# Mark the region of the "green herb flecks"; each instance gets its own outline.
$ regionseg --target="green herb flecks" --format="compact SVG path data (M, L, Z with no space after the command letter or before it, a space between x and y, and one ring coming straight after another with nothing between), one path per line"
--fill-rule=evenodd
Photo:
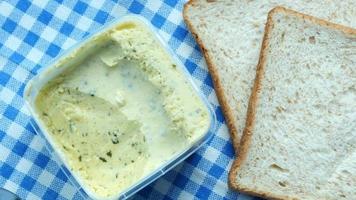
M98 158L103 162L107 162L107 160L105 158L101 157Z
M119 142L119 140L117 139L113 139L111 140L113 144L118 144Z

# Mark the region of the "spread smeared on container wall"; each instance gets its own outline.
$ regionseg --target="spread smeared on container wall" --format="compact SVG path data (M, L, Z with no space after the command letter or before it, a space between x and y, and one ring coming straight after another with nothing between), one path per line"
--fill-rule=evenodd
M47 84L40 92L36 102L36 107L42 114L41 118L52 136L56 144L62 151L70 167L90 189L101 197L109 197L129 187L141 178L156 169L206 133L210 121L207 109L188 83L182 72L178 69L164 50L148 31L139 24L133 23L128 23L104 34L100 40L105 41L103 45L98 45L97 50L77 65L70 68Z

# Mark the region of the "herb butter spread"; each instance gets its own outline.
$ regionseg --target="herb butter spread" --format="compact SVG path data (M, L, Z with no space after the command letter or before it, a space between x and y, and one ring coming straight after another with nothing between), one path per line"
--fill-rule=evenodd
M91 191L101 197L110 197L126 189L136 182L145 175L158 168L177 153L181 152L204 135L210 124L210 120L207 108L192 88L190 84L165 51L146 28L138 23L127 23L100 35L93 41L99 43L92 48L96 50L74 66L70 67L51 81L40 91L36 101L36 107L45 126L66 159L70 168Z

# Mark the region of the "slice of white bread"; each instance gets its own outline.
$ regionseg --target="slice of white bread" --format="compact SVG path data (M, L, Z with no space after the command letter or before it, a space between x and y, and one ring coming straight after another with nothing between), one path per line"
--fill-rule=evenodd
M227 122L235 149L237 150L245 123L248 101L255 76L256 68L259 56L260 46L262 42L264 26L267 18L267 13L273 8L279 5L327 20L336 23L356 28L356 0L275 0L229 0L219 1L193 0L185 5L183 14L186 22L189 28L199 44L207 62L209 70L212 76L215 89Z
M256 77L249 104L247 120L239 151L239 156L233 165L229 177L229 182L232 187L242 192L273 199L356 199L356 29L349 28L283 8L278 6L269 13L259 60Z

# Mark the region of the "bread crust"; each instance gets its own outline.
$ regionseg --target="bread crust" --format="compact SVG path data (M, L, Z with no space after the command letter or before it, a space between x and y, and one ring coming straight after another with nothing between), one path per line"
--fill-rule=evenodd
M258 105L258 96L260 92L261 88L261 81L264 75L266 60L270 38L270 33L274 26L273 17L276 13L281 12L287 13L287 14L299 17L317 24L323 26L341 31L346 34L356 35L356 29L329 22L325 20L321 19L292 10L282 7L274 7L268 14L267 22L265 26L265 29L259 60L256 71L256 76L251 96L250 96L247 114L247 118L245 126L241 140L241 144L238 151L240 155L234 161L229 174L228 181L231 188L239 191L244 193L269 199L282 199L295 200L300 198L288 196L282 196L276 195L269 191L263 191L245 187L239 184L237 180L237 173L246 159L251 141L252 136L255 122L255 116Z
M183 18L189 29L199 45L202 52L205 58L207 65L209 71L212 77L213 83L218 100L222 108L223 113L225 117L228 129L229 129L230 136L231 138L235 154L236 156L238 151L237 151L240 144L240 137L239 137L237 132L237 128L234 123L234 119L232 111L227 102L225 93L224 93L220 80L220 78L217 72L216 68L218 67L213 64L208 51L204 44L199 37L197 32L198 32L193 26L186 15L188 7L192 6L193 7L196 0L191 0L185 4L183 10Z

